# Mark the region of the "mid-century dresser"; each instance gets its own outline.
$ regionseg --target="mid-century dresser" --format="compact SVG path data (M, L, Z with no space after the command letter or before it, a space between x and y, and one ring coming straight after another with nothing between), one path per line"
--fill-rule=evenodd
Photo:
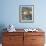
M16 31L18 32L3 32L3 39L2 46L44 46L44 43L45 39L44 41L45 37L45 33L43 32L25 32L21 30Z

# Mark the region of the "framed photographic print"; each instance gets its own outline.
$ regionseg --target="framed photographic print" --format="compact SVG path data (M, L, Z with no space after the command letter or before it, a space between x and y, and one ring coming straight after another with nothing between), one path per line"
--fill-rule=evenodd
M30 22L34 22L34 5L20 5L19 8L19 21L22 22L26 23Z

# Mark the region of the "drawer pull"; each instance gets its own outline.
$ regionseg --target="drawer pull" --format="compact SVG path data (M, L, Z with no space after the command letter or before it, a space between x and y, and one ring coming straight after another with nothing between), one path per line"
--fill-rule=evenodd
M31 40L35 40L37 39L33 39Z
M13 40L13 38L9 38L9 40Z
M8 39L13 40L11 38Z

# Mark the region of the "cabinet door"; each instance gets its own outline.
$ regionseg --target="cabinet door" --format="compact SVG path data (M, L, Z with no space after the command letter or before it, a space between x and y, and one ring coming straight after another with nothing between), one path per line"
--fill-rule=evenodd
M27 33L25 33L24 36L24 46L32 46L32 36L31 35L27 35Z

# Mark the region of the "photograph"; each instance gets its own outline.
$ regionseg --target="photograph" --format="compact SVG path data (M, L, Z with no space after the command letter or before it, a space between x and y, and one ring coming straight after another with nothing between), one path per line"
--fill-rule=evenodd
M20 5L19 8L19 21L22 22L28 22L26 23L30 22L33 22L34 20L34 5Z

